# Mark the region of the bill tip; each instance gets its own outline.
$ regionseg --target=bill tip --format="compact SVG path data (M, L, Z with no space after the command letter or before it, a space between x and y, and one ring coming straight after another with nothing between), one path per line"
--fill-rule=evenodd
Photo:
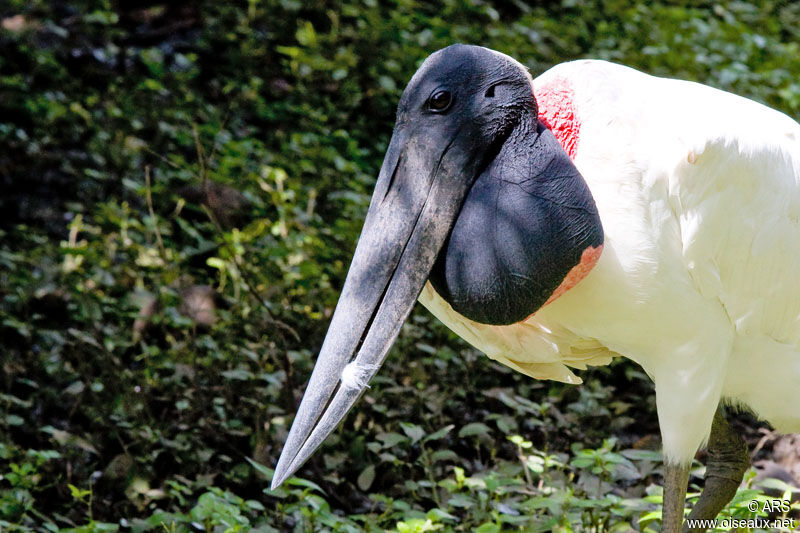
M286 480L290 474L283 472L279 472L276 470L273 476L270 486L270 490L274 490L281 486Z

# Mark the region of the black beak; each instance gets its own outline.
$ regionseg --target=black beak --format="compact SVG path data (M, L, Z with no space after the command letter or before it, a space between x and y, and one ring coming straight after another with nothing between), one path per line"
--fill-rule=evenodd
M339 300L313 372L274 473L272 488L279 486L302 465L339 423L354 404L382 363L412 308L457 217L477 170L473 151L458 145L471 143L470 135L452 131L449 140L424 132L409 132L400 124L395 130L383 163L359 241Z

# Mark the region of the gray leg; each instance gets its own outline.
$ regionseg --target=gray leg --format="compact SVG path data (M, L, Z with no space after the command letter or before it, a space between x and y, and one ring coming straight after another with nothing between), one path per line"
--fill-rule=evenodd
M725 418L722 407L719 407L715 414L709 439L708 450L708 458L705 477L705 486L697 503L689 515L689 519L714 519L725 505L733 498L746 470L750 465L750 458L748 448L743 439L730 426ZM705 529L687 528L683 531L705 531Z
M686 492L687 488L690 465L677 465L665 464L664 469L663 503L662 522L662 533L680 533L682 528Z

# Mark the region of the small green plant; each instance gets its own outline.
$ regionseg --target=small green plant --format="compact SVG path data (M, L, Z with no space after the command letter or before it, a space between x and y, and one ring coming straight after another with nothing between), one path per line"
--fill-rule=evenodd
M5 466L0 472L0 526L9 527L14 523L22 523L40 517L36 509L36 499L46 487L42 485L43 478L41 469L47 462L60 458L60 453L54 450L37 450L31 449L24 451L0 442L0 458Z

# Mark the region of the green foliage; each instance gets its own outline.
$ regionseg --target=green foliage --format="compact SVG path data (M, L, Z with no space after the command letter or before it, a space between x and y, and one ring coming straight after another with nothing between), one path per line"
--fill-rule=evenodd
M634 3L605 0L560 3L364 1L171 2L132 8L107 0L9 1L0 8L0 78L0 239L0 529L14 531L480 531L658 531L660 457L633 444L657 432L651 386L643 374L625 363L587 372L581 389L533 381L493 364L420 311L406 324L393 354L352 415L300 473L277 491L266 490L274 464L337 298L392 127L396 102L412 73L428 53L456 41L481 44L513 55L537 74L557 62L583 57L603 57L661 75L697 80L762 101L791 115L800 115L800 10L792 3L734 2L683 7L666 2ZM757 488L746 488L723 513L748 517L747 501L767 497Z

